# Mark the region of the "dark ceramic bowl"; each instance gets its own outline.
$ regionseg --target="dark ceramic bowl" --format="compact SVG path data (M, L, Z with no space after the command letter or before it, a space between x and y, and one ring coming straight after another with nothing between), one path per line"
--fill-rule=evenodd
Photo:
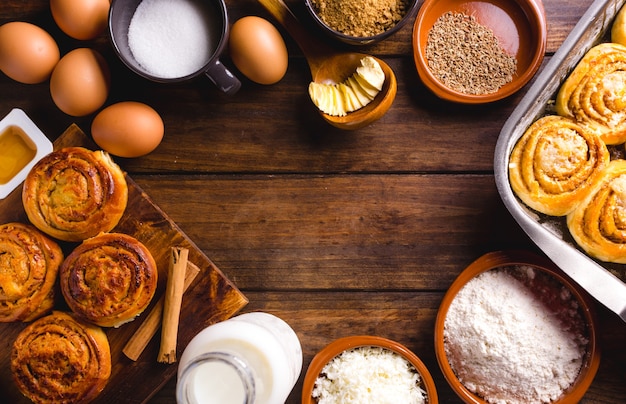
M355 36L349 35L332 28L323 21L313 3L313 0L305 0L305 6L315 25L323 34L341 43L356 46L370 45L381 41L393 35L409 22L414 20L420 0L409 0L406 9L404 16L394 25L383 32L372 36Z

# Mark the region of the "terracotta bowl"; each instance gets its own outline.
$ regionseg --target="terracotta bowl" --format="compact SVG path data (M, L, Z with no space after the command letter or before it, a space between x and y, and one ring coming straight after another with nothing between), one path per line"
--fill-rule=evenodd
M424 0L414 24L412 40L414 61L420 78L431 91L442 99L454 102L468 104L477 104L493 102L507 97L515 93L531 80L539 68L543 60L546 47L547 31L545 12L541 0ZM435 22L446 12L462 13L474 16L479 24L490 29L498 39L500 46L517 60L517 69L512 80L493 92L485 94L469 94L452 89L443 84L430 69L426 55L428 36Z
M305 6L315 26L326 36L333 39L338 42L354 46L371 45L381 41L389 37L397 32L409 22L414 20L419 4L419 0L410 0L406 13L402 19L392 27L381 33L373 36L361 37L348 35L334 29L327 25L320 17L314 5L312 0L305 0Z
M317 400L311 396L314 388L316 379L326 364L344 351L360 347L365 347L369 346L386 348L402 356L412 364L420 375L422 384L422 388L426 393L428 404L438 404L437 394L435 385L431 375L422 361L412 352L400 343L382 337L372 336L350 336L335 340L320 351L312 360L309 366L303 382L302 399L302 404L316 404Z
M583 396L592 382L598 369L600 361L600 350L598 345L597 324L592 301L584 291L570 280L550 261L532 253L521 251L504 251L485 254L469 265L452 284L445 295L440 306L436 320L434 339L435 351L440 368L445 378L454 391L465 403L482 404L487 403L484 399L467 389L457 378L448 360L444 347L444 325L449 308L456 295L465 285L469 281L483 272L509 265L526 265L551 276L571 291L572 295L579 303L588 333L588 341L587 348L580 373L573 383L558 400L551 402L554 404L577 403Z

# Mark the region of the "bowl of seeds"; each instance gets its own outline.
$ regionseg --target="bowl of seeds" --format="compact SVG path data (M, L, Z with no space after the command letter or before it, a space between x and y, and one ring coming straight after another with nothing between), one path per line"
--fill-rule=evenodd
M424 0L414 23L412 40L414 60L420 79L434 94L445 100L467 104L480 104L500 100L514 94L529 82L541 66L546 49L547 31L545 12L541 0Z
M305 6L315 26L327 36L341 43L355 46L370 45L382 41L397 32L410 21L414 19L417 12L419 0L355 0L351 1L339 0L305 0Z

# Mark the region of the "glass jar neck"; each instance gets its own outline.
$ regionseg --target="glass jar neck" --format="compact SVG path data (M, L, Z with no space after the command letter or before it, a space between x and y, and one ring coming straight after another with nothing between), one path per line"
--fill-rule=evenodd
M182 371L178 381L176 395L178 404L211 404L215 403L226 404L253 404L255 396L255 382L250 368L245 361L238 357L229 353L221 352L209 352L198 356L189 362Z

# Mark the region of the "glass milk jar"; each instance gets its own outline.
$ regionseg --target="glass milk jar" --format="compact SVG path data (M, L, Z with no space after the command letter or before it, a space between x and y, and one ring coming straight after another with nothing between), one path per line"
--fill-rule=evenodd
M192 339L185 349L179 363L177 387L177 404L183 404L283 404L297 381L302 367L302 349L297 335L285 321L271 314L260 312L253 312L240 315L205 328Z

